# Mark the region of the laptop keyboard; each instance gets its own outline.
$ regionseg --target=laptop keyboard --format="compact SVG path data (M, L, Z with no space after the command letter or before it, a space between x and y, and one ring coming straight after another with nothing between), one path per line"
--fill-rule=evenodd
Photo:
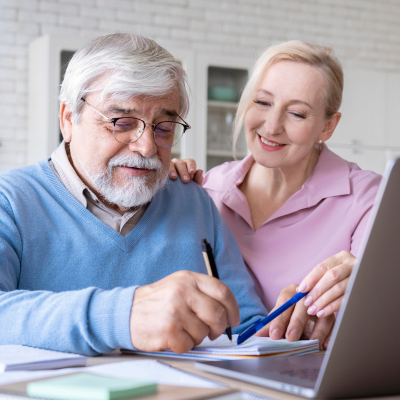
M318 368L306 368L302 369L296 369L279 371L280 374L292 377L296 377L300 379L309 381L314 382L317 380L320 369Z

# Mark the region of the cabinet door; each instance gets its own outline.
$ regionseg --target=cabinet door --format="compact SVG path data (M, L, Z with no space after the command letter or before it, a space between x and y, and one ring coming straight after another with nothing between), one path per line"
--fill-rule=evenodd
M386 142L386 134L385 105L386 101L385 92L385 73L381 72L353 69L344 69L344 76L345 81L342 105L341 109L342 117L330 141L332 143L346 145L377 146L385 146Z
M385 150L379 150L363 149L355 147L351 148L338 146L331 144L327 147L334 152L344 159L348 161L356 163L361 169L370 170L379 174L383 174L386 165L387 159L387 155Z
M196 64L198 77L196 89L197 97L197 125L199 134L197 138L197 153L195 158L200 169L207 170L224 162L233 160L232 139L233 122L236 114L237 103L240 93L246 82L248 72L252 65L252 60L234 57L198 54ZM243 134L240 136L237 151L238 159L243 157L248 153Z

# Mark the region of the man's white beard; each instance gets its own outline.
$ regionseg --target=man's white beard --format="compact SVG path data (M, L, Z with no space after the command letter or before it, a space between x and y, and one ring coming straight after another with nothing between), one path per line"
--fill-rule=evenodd
M81 166L87 176L95 186L103 198L109 203L118 205L126 208L137 207L149 203L156 193L165 185L168 175L168 169L165 169L160 159L156 155L151 158L143 157L136 153L132 153L121 156L116 156L111 158L108 163L108 166L105 172L99 172L95 173L88 170L81 161ZM113 172L116 166L124 166L154 170L156 176L154 181L154 172L147 176L134 176L126 174L125 179L128 182L122 186L112 182Z

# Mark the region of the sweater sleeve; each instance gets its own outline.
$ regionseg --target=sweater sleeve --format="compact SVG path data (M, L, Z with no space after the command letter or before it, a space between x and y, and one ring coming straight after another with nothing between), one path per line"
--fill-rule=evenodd
M214 224L214 246L215 258L220 278L231 290L234 294L238 303L240 310L241 324L237 327L233 329L233 333L239 333L248 326L253 323L258 319L267 315L267 311L258 297L254 282L246 268L238 246L234 237L229 228L219 213L212 199L210 199Z
M95 355L111 351L119 347L132 348L129 325L132 302L136 287L122 288L116 288L112 290L103 290L92 287L80 290L61 292L18 290L18 285L21 265L22 241L14 220L11 208L0 192L0 344L20 344L47 349L91 355Z

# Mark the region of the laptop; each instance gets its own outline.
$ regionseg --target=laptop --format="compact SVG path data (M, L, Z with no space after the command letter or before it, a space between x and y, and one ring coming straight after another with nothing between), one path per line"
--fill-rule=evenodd
M346 398L391 395L400 394L400 158L392 160L388 163L379 189L360 251L359 259L350 278L341 309L338 314L328 349L325 354L302 356L289 356L208 362L197 362L196 367L202 370L305 397L312 398Z

